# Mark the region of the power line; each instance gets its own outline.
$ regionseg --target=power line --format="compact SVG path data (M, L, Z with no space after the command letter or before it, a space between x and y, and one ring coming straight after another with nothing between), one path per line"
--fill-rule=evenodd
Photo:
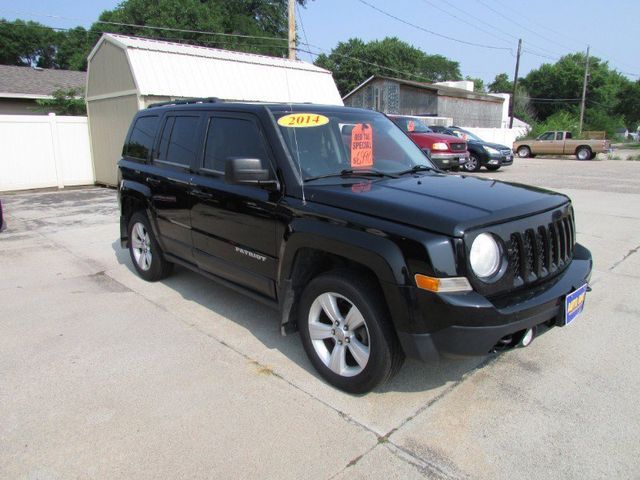
M298 3L295 4L298 18L300 22L301 27L306 44L308 45L308 40L307 36L302 17L301 12L301 10Z
M140 38L146 38L152 40L159 40L190 45L211 45L215 46L220 45L251 46L267 49L280 48L284 49L287 47L283 45L269 45L262 43L250 42L244 41L241 43L229 41L224 41L220 40L212 41L189 39L180 38L156 37L137 37ZM0 20L0 24L8 25L13 27L32 28L37 28L49 30L68 32L74 30L74 28L51 27L43 25L37 25L17 24L4 20ZM92 30L84 29L85 35L89 35L100 36L105 33L118 34L118 32L114 32L110 30Z
M581 49L584 45L584 44L565 34L548 26L541 22L531 21L531 17L529 17L529 21L536 24L539 27L541 27L550 32L571 41L576 44L580 44ZM505 9L512 8L497 0L492 0L496 3ZM596 49L592 49L595 53L600 52L604 54L604 56L611 58L613 60L617 60L606 53ZM626 75L630 75L636 77L640 77L640 74L619 71ZM616 62L624 65L631 66L629 63L618 61Z
M506 43L510 42L504 39L504 38L497 35L493 32L484 29L480 27L474 23L469 21L464 18L454 14L444 9L435 3L429 0L423 0L423 2L431 6L431 7L441 11L446 14L456 19L461 22L466 24L495 38Z
M357 0L361 3L377 11L382 14L402 23L435 36L466 45L489 49L510 51L513 53L511 48L476 43L463 40L438 33L420 26L407 21L381 9L371 4L364 0Z
M164 27L145 25L127 24L129 23L116 22L97 20L94 23L135 28L141 28L154 30L169 31L183 33L191 33L207 35L214 35L228 37L249 38L258 39L283 41L288 42L287 38L251 35L216 32ZM37 16L62 20L81 21L86 21L86 19L45 14L29 12L21 12L6 10L2 9L3 11L14 14L20 15Z

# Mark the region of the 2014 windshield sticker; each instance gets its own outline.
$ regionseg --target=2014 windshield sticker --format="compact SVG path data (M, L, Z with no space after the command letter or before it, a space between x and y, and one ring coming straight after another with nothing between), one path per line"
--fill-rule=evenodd
M295 113L286 115L280 118L277 123L281 126L291 128L295 128L318 127L329 123L329 118L323 115L311 113Z
M373 166L373 134L371 125L367 124L357 124L353 129L351 135L351 168L368 168Z

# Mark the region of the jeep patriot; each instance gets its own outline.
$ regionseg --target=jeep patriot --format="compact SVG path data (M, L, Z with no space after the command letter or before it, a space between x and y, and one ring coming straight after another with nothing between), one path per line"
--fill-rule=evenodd
M539 188L441 172L404 132L381 113L354 108L301 104L228 103L210 99L155 105L135 114L119 162L122 247L128 248L136 272L147 281L158 281L169 274L174 264L189 268L281 311L281 333L299 332L304 349L319 374L333 386L352 393L365 393L394 376L406 356L428 362L447 356L484 355L531 342L535 335L572 321L582 311L592 268L591 252L576 242L574 212L569 197Z

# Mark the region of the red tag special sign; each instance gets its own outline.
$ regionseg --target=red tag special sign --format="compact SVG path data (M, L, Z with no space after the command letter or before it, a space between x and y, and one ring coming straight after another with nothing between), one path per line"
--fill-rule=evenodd
M353 129L351 135L351 168L368 168L373 166L373 137L371 125L367 124L357 124Z

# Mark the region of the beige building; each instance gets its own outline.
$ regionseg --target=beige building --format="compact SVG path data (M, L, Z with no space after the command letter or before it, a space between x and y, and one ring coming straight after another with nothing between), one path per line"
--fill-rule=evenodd
M154 40L105 33L89 55L86 95L95 178L97 183L112 185L117 184L117 163L130 122L135 113L153 103L180 99L216 97L223 100L277 102L306 102L337 105L343 104L330 72L305 62Z

